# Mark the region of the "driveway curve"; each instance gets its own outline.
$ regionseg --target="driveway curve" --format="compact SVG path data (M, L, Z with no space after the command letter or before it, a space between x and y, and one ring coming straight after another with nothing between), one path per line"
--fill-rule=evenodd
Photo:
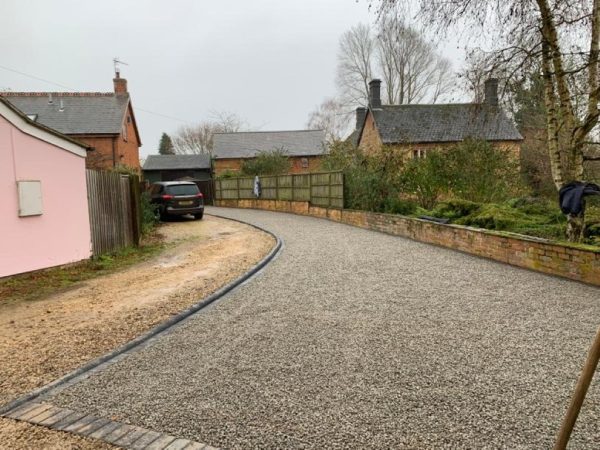
M159 340L98 373L47 398L53 404L228 448L550 448L600 317L600 289L520 269L448 250L320 219L262 211L211 208L206 211L244 221L272 230L285 241L282 252L262 273ZM600 443L600 383L595 378L572 438L572 448L598 448Z

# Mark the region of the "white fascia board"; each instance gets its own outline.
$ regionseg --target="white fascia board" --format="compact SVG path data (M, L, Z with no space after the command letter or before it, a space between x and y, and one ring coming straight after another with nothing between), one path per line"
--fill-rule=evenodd
M30 123L6 105L0 102L0 114L14 126L24 133L70 152L77 155L85 158L87 154L85 147L76 144L68 140L62 138Z

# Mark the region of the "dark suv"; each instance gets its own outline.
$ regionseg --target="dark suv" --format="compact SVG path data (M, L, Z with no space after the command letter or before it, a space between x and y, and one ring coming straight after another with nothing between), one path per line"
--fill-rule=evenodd
M150 189L151 202L155 207L157 216L163 219L169 216L193 215L196 220L202 219L204 210L203 195L195 183L186 181L173 181L169 182L161 182L153 183Z

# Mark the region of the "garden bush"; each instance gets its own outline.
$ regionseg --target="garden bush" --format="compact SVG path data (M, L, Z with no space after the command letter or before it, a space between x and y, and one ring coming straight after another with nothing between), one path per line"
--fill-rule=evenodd
M275 150L259 152L255 158L244 160L241 167L241 174L245 176L266 175L275 175L286 174L289 172L291 165L290 161L286 153L281 149L277 149Z
M524 185L521 180L519 165L519 160L508 151L482 140L468 139L444 153L445 172L447 177L449 189L454 196L463 199L483 203L493 203L506 200L524 192Z
M417 212L417 206L414 202L397 198L388 198L384 205L384 213L404 215L406 216L413 215Z
M448 191L449 185L449 175L447 169L446 155L439 151L432 151L424 158L410 160L402 172L401 177L401 184L404 191L414 195L419 205L426 209L430 209L434 207L440 196Z
M141 204L141 215L142 231L141 229L143 235L147 234L152 231L157 224L158 223L155 212L155 205L151 205L151 200L149 192L142 192L140 200Z
M390 208L389 203L399 198L401 191L401 175L403 168L403 155L394 149L385 146L366 154L348 142L336 141L330 145L328 154L321 165L325 171L335 171L340 170L344 172L345 188L344 194L345 200L345 207L350 208L378 212L383 212Z
M453 220L478 212L482 206L480 203L471 202L471 201L459 199L450 200L438 203L431 213L435 217L445 218Z

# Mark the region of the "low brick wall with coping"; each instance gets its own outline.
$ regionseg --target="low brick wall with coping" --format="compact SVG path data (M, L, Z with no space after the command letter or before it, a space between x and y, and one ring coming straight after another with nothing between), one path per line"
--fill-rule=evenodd
M358 227L408 238L425 243L437 245L516 266L600 286L600 249L573 244L552 242L548 240L509 233L448 224L442 224L398 215L352 210L331 209L313 206L308 202L283 201L252 199L253 200L216 200L216 206L257 209L292 213L323 218Z

